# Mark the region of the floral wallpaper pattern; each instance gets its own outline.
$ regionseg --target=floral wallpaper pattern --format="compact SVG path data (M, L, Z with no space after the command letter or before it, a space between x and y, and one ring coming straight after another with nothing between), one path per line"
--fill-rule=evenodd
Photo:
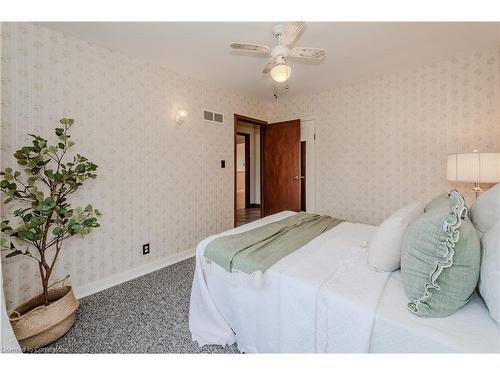
M233 140L232 113L266 119L266 104L256 99L243 96L138 60L133 59L75 38L29 23L3 23L2 28L2 101L1 147L2 167L15 166L13 152L28 141L26 134L33 132L50 137L60 117L73 117L77 121L72 130L77 150L99 166L97 179L84 186L78 198L82 204L90 202L103 212L102 227L84 240L77 238L69 240L56 269L54 281L70 272L73 285L83 285L132 268L191 248L208 235L228 229L233 225ZM40 292L38 271L29 259L15 258L3 259L3 275L6 301L9 308ZM202 109L211 109L226 114L224 125L202 122ZM188 117L182 127L174 123L174 114L178 109L188 110ZM141 246L150 242L151 254L143 256ZM227 160L226 169L220 169L220 159Z
M233 217L233 113L274 121L296 118L316 119L317 147L317 206L323 212L352 221L377 224L393 211L411 200L428 200L451 186L445 179L446 154L477 149L484 151L500 151L500 67L498 50L481 52L314 94L267 103L237 94L86 42L31 23L3 23L2 28L1 165L14 165L13 152L27 141L26 133L34 132L50 136L60 117L76 118L73 134L77 150L99 165L98 178L83 189L77 198L82 204L90 202L104 213L101 227L85 240L76 238L67 242L53 280L70 273L73 285L83 285L158 259L192 248L205 236L231 228ZM39 292L37 271L30 259L2 259L5 295L9 309ZM201 122L201 109L215 110L225 114L227 121L223 126ZM190 112L183 126L175 125L174 114L179 108ZM142 256L142 243L151 243L151 255ZM228 160L225 170L220 168L220 159ZM467 192L471 186L461 186Z
M413 200L429 201L432 197L454 185L445 180L447 153L468 152L477 149L483 152L500 152L500 105L499 52L493 51L480 52L350 85L296 98L278 100L270 107L269 118L270 122L295 118L316 119L317 155L316 206L325 213L351 221L378 224L393 211ZM473 199L470 190L472 185L456 185L466 196L470 204Z

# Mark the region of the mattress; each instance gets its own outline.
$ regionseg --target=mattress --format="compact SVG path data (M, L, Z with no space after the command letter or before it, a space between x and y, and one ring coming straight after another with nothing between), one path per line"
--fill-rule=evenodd
M241 351L251 353L359 352L392 353L500 352L500 327L492 320L486 307L480 296L475 294L467 305L451 316L437 319L421 318L412 315L406 308L407 302L399 271L391 273L377 272L367 264L366 243L376 231L376 227L361 224L343 223L318 237L300 249L282 259L263 274L259 287L254 287L254 278L244 274L232 275L215 264L205 264L203 255L206 244L220 236L241 232L290 216L293 212L282 212L208 238L198 244L196 266L191 299L189 324L193 339L201 345L213 344L226 345L236 341Z
M379 353L494 353L500 352L500 326L493 321L484 302L476 292L469 302L456 313L444 318L420 318L410 313L406 308L407 298L404 291L399 270L392 273L383 293L376 313L370 346L370 352Z
M191 296L189 324L193 340L202 345L216 344L221 345L231 344L236 341L240 350L249 353L308 353L322 351L317 347L318 333L325 333L320 337L323 349L329 350L333 345L340 350L346 348L341 344L362 345L362 353L368 350L370 329L357 331L357 336L352 330L346 331L346 327L363 325L367 320L370 327L378 303L375 282L368 282L371 288L366 288L358 276L362 273L346 275L347 264L367 268L367 263L362 259L366 251L362 246L372 236L377 227L345 222L322 234L301 248L277 262L263 274L261 282L254 284L254 277L240 272L230 274L213 262L207 263L203 255L207 243L220 236L241 232L290 216L294 212L282 212L208 238L200 243L197 248L195 273ZM347 316L347 320L330 319L328 304L324 299L332 295L339 298L338 308ZM356 294L357 300L368 304L366 309L346 301L344 293L347 289ZM381 292L387 278L372 271ZM321 309L321 325L326 327L325 331L318 331L316 317ZM345 335L350 335L349 340L344 340ZM356 318L349 321L351 315Z

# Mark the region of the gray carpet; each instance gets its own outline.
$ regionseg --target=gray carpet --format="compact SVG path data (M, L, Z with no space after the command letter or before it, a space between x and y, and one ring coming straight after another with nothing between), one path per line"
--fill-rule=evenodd
M184 261L79 300L81 304L74 326L67 334L56 342L36 351L44 353L238 353L236 345L226 347L216 346L208 346L201 348L192 341L188 326L189 301L194 269L194 257Z

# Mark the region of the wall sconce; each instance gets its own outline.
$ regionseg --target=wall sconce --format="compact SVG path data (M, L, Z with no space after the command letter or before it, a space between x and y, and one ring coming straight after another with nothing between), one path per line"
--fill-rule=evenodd
M175 117L175 121L178 125L182 125L183 124L187 117L187 111L183 110L179 110L178 112L177 110Z

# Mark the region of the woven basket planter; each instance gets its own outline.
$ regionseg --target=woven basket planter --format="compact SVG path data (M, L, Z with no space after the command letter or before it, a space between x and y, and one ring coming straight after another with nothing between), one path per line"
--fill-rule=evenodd
M12 327L21 347L24 351L31 350L48 345L63 336L73 325L75 321L76 312L79 306L79 301L76 299L70 286L65 286L49 291L49 298L50 304L44 307L43 300L43 295L36 296L25 303L17 307L9 316Z

